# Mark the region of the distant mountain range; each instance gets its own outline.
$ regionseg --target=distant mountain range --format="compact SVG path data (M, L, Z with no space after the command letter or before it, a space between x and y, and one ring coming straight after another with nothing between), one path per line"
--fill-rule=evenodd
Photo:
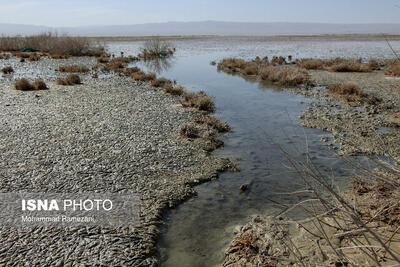
M400 34L400 24L338 24L316 23L287 23L283 22L269 23L222 22L216 21L204 21L200 22L178 22L152 23L128 25L65 27L53 27L17 24L0 24L0 35L28 35L51 31L61 33L67 33L71 35L98 36L137 36L160 35L259 35L297 35L304 34L308 35L317 34L377 34L381 33L392 34Z

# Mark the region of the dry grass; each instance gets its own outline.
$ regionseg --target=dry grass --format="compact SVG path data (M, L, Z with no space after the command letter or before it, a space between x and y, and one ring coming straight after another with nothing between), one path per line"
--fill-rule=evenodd
M175 51L175 49L172 45L172 44L167 41L159 39L160 38L154 38L156 39L151 39L146 41L141 49L139 54L138 57L141 58L146 59L165 58L169 57L173 55Z
M98 56L97 61L99 63L108 63L110 61L110 57L103 55L99 57Z
M9 74L15 71L14 70L11 66L5 66L7 67L3 67L1 70L2 73L5 74Z
M259 78L262 80L267 80L271 81L280 85L289 86L295 86L303 84L308 85L312 84L309 73L305 69L293 68L286 69L282 69L278 67L271 66L262 67L259 71Z
M198 124L206 125L208 127L212 128L216 130L220 133L230 132L231 130L230 126L228 124L224 123L221 122L218 118L210 116L203 116L194 120L195 123Z
M325 68L325 63L323 60L319 59L310 58L306 58L298 61L297 65L298 67L310 70L320 70Z
M8 37L4 36L0 37L0 51L19 51L25 47L31 47L42 52L48 52L54 54L62 54L74 56L92 56L99 55L104 53L104 46L98 43L92 41L88 38L84 37L73 37L65 35L60 36L56 34L50 33L46 33L42 34L23 37L19 36L15 37Z
M88 68L84 66L74 65L69 65L65 66L60 66L58 69L59 72L63 72L80 73L84 73L89 71L89 69Z
M165 78L157 78L159 79L152 80L150 84L151 86L156 87L163 87L168 84L172 84L173 83L169 80Z
M157 78L155 73L147 73L149 74L142 72L144 71L140 71L132 73L131 77L133 80L140 81L151 81Z
M46 84L43 80L35 80L33 84L33 87L37 90L44 90L49 89Z
M205 92L201 91L197 93L191 92L184 92L182 96L181 103L184 107L189 107L197 109L201 111L213 112L215 109L215 104L212 98L204 93Z
M56 80L56 84L59 85L70 86L74 85L81 84L81 80L79 76L75 74L70 74L65 78L59 78Z
M184 92L184 88L181 86L175 86L175 87L170 83L163 85L163 91L166 93L173 95L182 95Z
M261 59L258 57L251 61L247 61L242 59L231 58L223 59L218 65L218 69L225 71L229 73L240 73L245 76L256 76L260 80L266 80L271 81L278 84L286 86L296 86L301 84L310 85L312 84L309 73L305 69L297 68L286 68L275 66L276 65L286 64L286 61L284 57L274 57L270 63L268 57Z
M368 68L371 70L380 70L381 68L380 63L375 59L370 59L368 63Z
M137 67L133 67L131 68L125 68L121 70L120 71L120 75L127 76L127 77L131 77L133 73L140 72L141 70L141 69Z
M329 70L329 71L334 72L370 72L371 70L368 65L362 64L360 61L356 60L348 59L350 60L343 60L342 62L333 64Z
M28 80L24 78L22 78L16 81L14 86L16 90L26 91L39 90L44 90L48 89L47 85L41 80L35 80L33 84Z
M181 127L179 132L180 136L193 139L195 138L199 138L200 136L200 130L197 126L197 125L193 123L189 123L187 124L186 124Z
M369 95L361 90L359 86L357 84L353 83L334 83L328 87L328 93L334 96L339 97L343 99L347 102L356 102L367 103L373 105L377 104L381 101L380 99L374 96Z
M400 63L399 61L395 61L395 62L389 65L388 66L386 69L385 74L391 76L399 77L400 75Z

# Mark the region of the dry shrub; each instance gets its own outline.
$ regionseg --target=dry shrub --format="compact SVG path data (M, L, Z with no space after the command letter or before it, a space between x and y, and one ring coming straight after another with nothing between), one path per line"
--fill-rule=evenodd
M391 58L393 59L387 59L384 61L384 65L388 66L390 65L394 65L400 63L400 60L396 58Z
M22 79L17 80L14 85L16 90L26 91L37 90L44 90L48 89L47 85L41 80L37 80L32 84L26 79L24 78L20 78Z
M262 80L268 80L281 85L292 86L303 84L310 85L311 81L309 73L304 69L294 68L286 69L282 69L278 67L271 66L267 66L260 69L259 74L259 78Z
M65 35L59 35L51 33L38 34L40 35L10 37L4 36L0 37L0 51L19 51L25 47L31 47L42 52L48 52L52 54L62 54L74 56L91 56L104 54L104 46L85 37L73 37Z
M70 74L65 78L59 78L56 80L56 84L59 85L72 85L81 84L81 80L79 76L75 74Z
M385 72L386 76L387 75L398 77L400 76L400 62L398 61L394 63L389 65L388 66Z
M210 116L203 116L194 120L195 123L205 125L210 128L214 129L220 133L228 132L232 130L231 129L229 125L225 123L222 123L218 118Z
M138 56L140 58L146 59L165 58L169 57L173 55L176 49L172 46L172 44L167 41L159 39L160 38L154 38L156 39L151 39L146 41L143 46L140 50L140 52Z
M46 84L43 80L35 80L33 84L33 87L37 90L44 90L49 89Z
M156 77L155 73L151 73L147 74L142 71L140 71L132 73L131 77L133 80L140 81L151 81L155 79Z
M184 91L184 88L181 86L175 86L175 87L170 83L168 83L163 86L163 91L166 93L173 95L182 95Z
M41 57L36 53L34 53L29 56L29 61L32 61L30 62L35 61L39 61Z
M215 110L215 104L212 98L204 93L205 92L201 91L197 93L191 92L187 92L183 93L181 101L181 103L184 107L188 107L195 108L201 111L204 111L211 112Z
M88 68L84 66L74 65L69 65L65 66L60 66L58 69L58 71L62 72L66 72L81 73L88 72L89 70Z
M320 59L306 58L298 61L297 65L298 67L310 70L319 70L324 69L325 65L325 62L322 60Z
M5 66L7 67L3 67L1 70L2 73L5 74L9 74L15 71L14 70L11 66Z
M151 86L156 87L163 87L168 84L172 84L173 83L169 80L165 78L159 78L151 81Z

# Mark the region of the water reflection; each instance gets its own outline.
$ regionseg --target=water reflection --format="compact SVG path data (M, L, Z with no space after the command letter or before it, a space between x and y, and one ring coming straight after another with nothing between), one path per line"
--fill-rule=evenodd
M139 65L141 65L151 72L153 72L157 74L161 74L163 72L167 71L171 68L172 68L175 63L175 57L171 56L172 57L164 58L150 59L144 60L139 63Z

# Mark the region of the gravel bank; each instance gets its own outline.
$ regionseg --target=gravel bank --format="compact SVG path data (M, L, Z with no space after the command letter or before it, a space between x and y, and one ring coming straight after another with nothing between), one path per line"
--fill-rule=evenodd
M15 59L0 62L1 66L12 65L16 72L13 77L9 75L0 79L0 115L0 184L1 192L25 191L30 192L139 192L142 199L141 227L112 228L96 227L85 227L65 229L47 227L0 229L0 265L21 265L38 266L59 265L151 266L157 263L155 244L158 234L157 226L162 223L162 214L165 209L174 206L184 199L194 194L193 185L216 177L218 172L227 166L227 160L220 159L202 150L200 146L176 136L180 126L193 120L198 113L180 106L176 97L164 94L159 90L123 77L110 76L106 79L91 79L91 72L81 76L84 84L72 87L55 85L55 78L66 75L54 72L58 65L79 64L88 65L96 63L92 58L73 58L65 60L53 60L45 58L37 62L20 63ZM43 78L51 90L22 92L13 89L13 80L21 76Z

